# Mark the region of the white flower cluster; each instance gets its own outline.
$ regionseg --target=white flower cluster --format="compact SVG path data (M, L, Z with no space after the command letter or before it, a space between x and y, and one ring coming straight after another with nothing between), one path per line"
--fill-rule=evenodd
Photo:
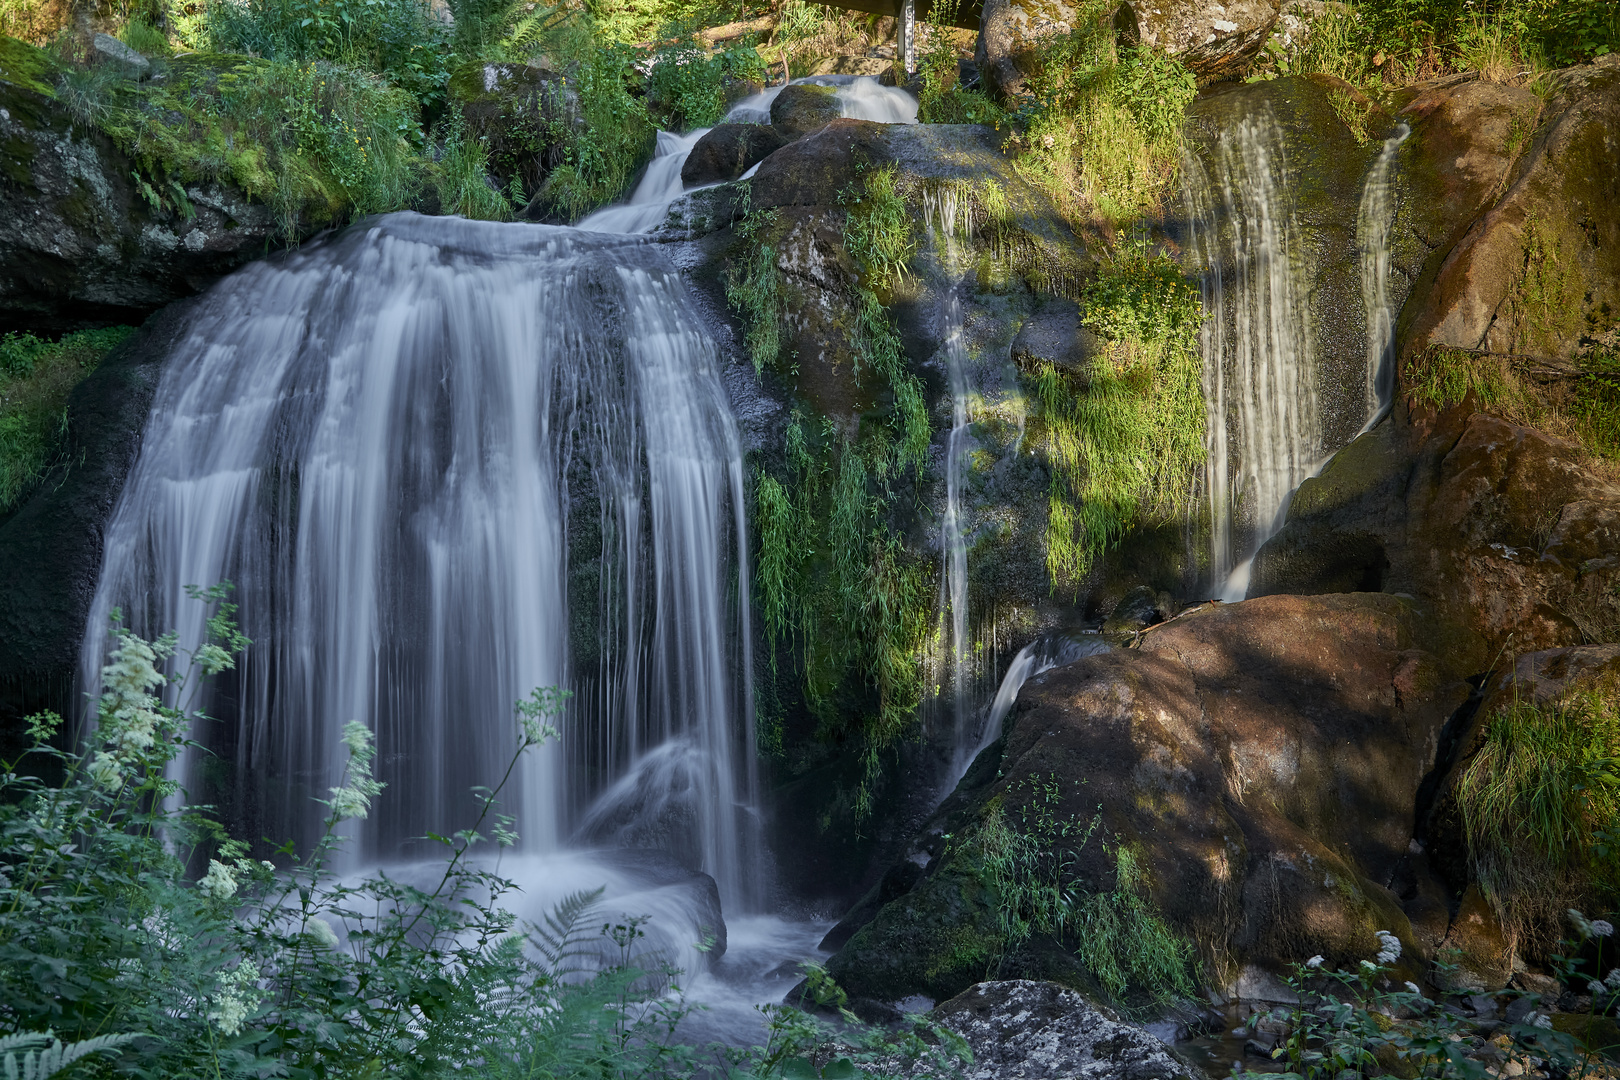
M1375 933L1381 947L1375 958L1379 965L1387 965L1395 963L1401 956L1402 948L1400 939L1388 931L1380 930Z
M221 976L209 1017L226 1037L232 1037L240 1033L244 1023L262 1001L263 995L258 985L261 975L257 965L244 958L232 971Z
M88 767L91 778L100 785L112 787L120 783L126 771L153 748L158 739L171 731L169 722L158 709L159 705L151 693L167 681L156 668L157 654L151 644L126 630L120 634L120 643L102 672L103 691L99 705L98 732L104 746L93 757Z
M232 869L217 860L211 859L208 871L198 882L197 889L204 895L217 900L226 900L233 897L238 887L238 883Z
M1614 925L1606 920L1588 920L1578 909L1568 909L1567 913L1572 923L1583 938L1590 937L1607 938L1614 934Z
M329 922L318 916L311 916L305 926L304 933L316 944L326 948L335 950L340 947L340 943L335 930Z
M372 778L372 763L375 757L372 733L363 725L353 720L344 726L342 741L350 751L349 784L331 788L332 797L327 804L338 820L363 819L369 815L370 800L383 790L384 784Z
M1612 969L1603 980L1593 979L1589 981L1588 988L1589 992L1595 997L1607 994L1620 994L1620 968Z

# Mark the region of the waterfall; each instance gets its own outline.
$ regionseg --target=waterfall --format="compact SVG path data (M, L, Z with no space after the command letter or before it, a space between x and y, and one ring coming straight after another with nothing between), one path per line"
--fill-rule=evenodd
M613 233L640 233L652 231L666 219L670 205L686 191L680 173L691 151L712 128L700 128L681 135L659 131L654 157L627 202L599 210L578 222L580 229ZM834 86L842 116L883 123L917 123L918 101L903 90L883 86L871 77L820 76L801 79L794 82ZM725 115L723 123L770 123L770 105L783 87L774 87L737 102Z
M383 804L348 846L369 863L425 853L412 839L465 826L476 809L467 789L496 782L517 741L513 703L537 685L575 689L560 742L532 752L502 805L515 809L525 853L558 852L569 841L658 847L715 877L727 908L757 905L762 891L752 716L742 459L736 428L719 379L719 358L675 271L651 245L568 229L392 214L235 273L204 296L164 369L138 458L112 515L81 662L86 685L95 685L114 608L144 636L176 629L183 649L201 639L203 606L185 599L187 586L232 580L250 647L238 670L202 703L221 722L193 735L210 749L178 760L176 777L192 791L215 790L245 833L309 844L343 765L339 730L356 719L376 733Z
M1264 113L1248 116L1219 136L1208 166L1194 153L1185 154L1184 202L1188 223L1188 253L1201 269L1201 289L1207 317L1201 333L1208 450L1204 482L1211 522L1210 572L1226 599L1243 599L1253 552L1280 527L1289 494L1315 467L1321 453L1314 350L1297 253L1293 249L1295 228L1279 125L1268 107Z
M942 567L940 609L947 633L945 642L953 702L952 716L959 746L967 725L967 695L969 674L965 669L971 646L968 629L967 549L961 521L963 462L970 426L968 360L964 338L963 313L957 286L963 272L958 246L958 237L970 231L970 208L955 185L947 185L924 192L924 213L935 241L945 279L941 301L941 337L952 407L952 423L945 454L946 504L941 524Z
M1392 301L1389 285L1391 263L1390 234L1395 214L1394 183L1397 151L1411 133L1409 125L1402 123L1394 134L1386 140L1364 184L1357 220L1356 239L1360 260L1362 293L1366 314L1367 400L1368 429L1382 417L1392 405L1395 374L1395 322L1397 311Z

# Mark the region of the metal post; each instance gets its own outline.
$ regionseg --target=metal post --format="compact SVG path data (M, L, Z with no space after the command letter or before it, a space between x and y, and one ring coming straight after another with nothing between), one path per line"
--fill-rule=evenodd
M916 70L916 58L915 37L916 31L915 0L902 0L899 24L899 38L898 43L901 63L907 76L914 74Z

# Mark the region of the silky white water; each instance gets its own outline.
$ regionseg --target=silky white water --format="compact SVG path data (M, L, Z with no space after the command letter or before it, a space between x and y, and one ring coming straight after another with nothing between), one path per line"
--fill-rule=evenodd
M1394 184L1398 149L1411 134L1411 127L1403 122L1392 136L1386 140L1365 181L1358 211L1356 238L1360 261L1362 293L1366 316L1367 393L1368 428L1383 416L1392 405L1395 377L1395 323L1398 312L1394 304L1390 287L1391 255L1390 234L1396 212Z
M583 218L578 224L580 229L613 233L642 233L651 231L665 221L671 204L687 191L680 173L693 147L712 128L699 128L681 135L658 131L655 155L627 202L607 207ZM903 90L883 86L871 77L819 76L795 80L795 82L834 86L843 116L883 123L917 123L917 100ZM770 123L770 106L783 87L778 86L741 100L728 111L723 123Z
M1201 290L1207 316L1200 333L1207 432L1204 484L1211 521L1210 574L1225 600L1241 600L1248 587L1248 559L1281 526L1289 495L1318 465L1322 452L1314 351L1298 253L1293 250L1295 228L1279 125L1268 107L1221 133L1206 165L1195 153L1186 154L1185 206L1189 230L1189 253L1201 272Z

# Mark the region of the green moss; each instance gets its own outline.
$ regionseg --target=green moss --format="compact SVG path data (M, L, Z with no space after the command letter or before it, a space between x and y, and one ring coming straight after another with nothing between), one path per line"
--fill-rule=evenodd
M0 513L11 509L20 496L52 466L66 431L66 405L73 388L98 365L106 354L134 331L130 326L77 332L54 342L12 332L0 338Z
M55 92L50 80L61 69L53 58L43 50L7 36L0 36L0 80L49 97L55 97Z
M1177 515L1187 507L1193 469L1204 459L1204 410L1195 334L1202 315L1198 291L1173 261L1127 243L1086 290L1084 323L1105 338L1106 348L1083 377L1043 363L1035 372L1045 447L1051 467L1047 561L1053 587L1078 587L1100 556L1140 522Z
M768 367L774 368L782 358L785 314L781 272L777 265L777 253L774 240L779 231L777 210L746 213L737 229L738 240L745 253L728 264L725 276L727 301L743 318L745 326L745 343L758 375Z

